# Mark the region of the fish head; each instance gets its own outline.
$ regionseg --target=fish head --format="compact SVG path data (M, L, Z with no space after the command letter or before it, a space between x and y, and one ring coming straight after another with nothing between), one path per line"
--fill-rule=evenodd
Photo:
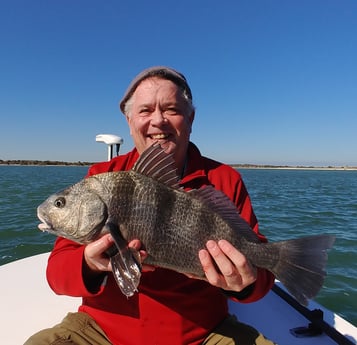
M45 231L81 243L88 243L96 239L102 230L108 216L107 207L95 188L91 185L94 179L84 179L76 184L59 192L52 195L37 208L37 213L38 217L42 223L38 226L41 231Z

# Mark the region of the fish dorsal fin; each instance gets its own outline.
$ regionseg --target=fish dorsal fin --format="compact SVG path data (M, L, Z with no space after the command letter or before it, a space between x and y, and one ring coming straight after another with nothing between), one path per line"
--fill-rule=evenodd
M175 162L172 153L169 154L164 151L160 144L156 143L144 151L139 157L132 170L143 175L150 177L172 188L179 189L179 179Z
M225 220L230 227L237 230L242 235L251 241L256 242L260 242L257 236L252 230L248 223L241 217L235 204L221 191L216 190L213 186L209 185L203 187L199 189L193 189L188 192L193 197L201 201L205 206L209 208L214 212L218 214L221 218Z

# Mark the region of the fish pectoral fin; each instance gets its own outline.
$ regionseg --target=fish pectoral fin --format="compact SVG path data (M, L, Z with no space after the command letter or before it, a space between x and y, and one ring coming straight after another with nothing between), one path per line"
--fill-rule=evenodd
M136 292L138 291L137 288L139 284L141 275L141 266L139 262L139 258L134 258L134 251L128 248L127 250L123 251L121 250L116 254L110 258L114 277L120 289L125 296L130 297ZM136 253L138 256L139 254L137 251Z
M138 251L134 249L127 246L127 242L122 236L118 226L112 223L107 223L106 226L109 230L114 240L117 251L111 251L112 255L110 257L111 264L114 277L120 289L125 296L130 297L135 293L140 282L141 274L141 270L140 255Z

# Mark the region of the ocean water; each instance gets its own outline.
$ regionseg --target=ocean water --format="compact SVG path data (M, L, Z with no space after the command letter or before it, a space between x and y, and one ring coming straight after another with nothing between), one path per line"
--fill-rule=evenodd
M357 171L252 169L240 169L252 200L253 207L260 223L260 229L271 241L275 241L315 234L327 233L337 235L334 247L330 250L325 283L316 300L321 304L357 325ZM49 195L83 178L87 171L87 167L67 166L0 166L0 265L22 258L51 250L55 237L52 235L40 232L37 228L39 222L36 215L36 208Z

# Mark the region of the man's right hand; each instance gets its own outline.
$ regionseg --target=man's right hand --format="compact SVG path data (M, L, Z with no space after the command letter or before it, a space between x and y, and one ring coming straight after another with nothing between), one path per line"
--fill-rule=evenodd
M107 272L112 270L109 257L105 253L107 249L108 249L114 244L114 240L110 234L106 234L94 242L87 244L84 251L84 260L87 267L93 273Z
M106 249L107 250L114 244L114 240L110 234L106 234L94 242L87 244L84 251L84 265L86 266L83 271L85 277L90 278L102 273L112 271L110 259L106 253ZM145 260L147 256L147 252L142 249L142 243L138 240L133 240L127 245L130 247L135 249L140 252L141 264ZM152 266L147 265L143 265L143 271L153 271L155 268Z

